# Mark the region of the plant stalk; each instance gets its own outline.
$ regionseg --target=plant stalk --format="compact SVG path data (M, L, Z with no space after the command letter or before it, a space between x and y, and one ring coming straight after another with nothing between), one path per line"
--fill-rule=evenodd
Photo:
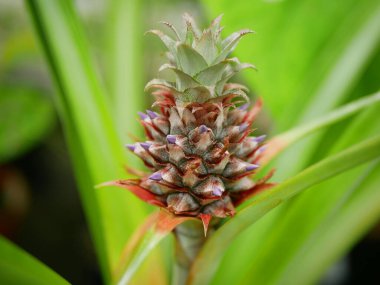
M176 227L174 231L175 239L175 259L172 278L172 285L185 285L187 280L190 268L199 252L206 240L202 223L199 221L188 221ZM208 237L215 230L210 226L207 235Z

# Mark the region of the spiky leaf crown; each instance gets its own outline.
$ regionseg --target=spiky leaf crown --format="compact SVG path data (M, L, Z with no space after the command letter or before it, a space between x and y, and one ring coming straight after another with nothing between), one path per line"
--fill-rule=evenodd
M227 58L242 37L252 31L244 30L233 34L223 40L220 36L221 30L220 23L221 17L216 18L208 28L201 33L190 16L185 15L186 31L181 34L170 24L164 23L173 30L176 40L156 30L150 32L159 36L169 50L168 56L170 63L164 64L159 70L169 69L176 74L176 82L172 83L161 79L155 79L148 83L147 89L155 88L153 94L156 98L155 106L159 107L160 114L149 110L140 115L148 140L144 142L132 144L127 147L143 160L146 166L152 170L153 174L142 174L139 179L114 181L113 184L128 189L147 202L164 208L176 215L198 217L207 222L212 217L222 218L234 215L236 206L252 194L269 186L266 182L270 175L256 182L251 177L259 166L257 163L262 153L264 136L250 136L252 124L262 104L258 101L250 111L247 104L241 105L242 100L237 97L247 100L247 89L242 85L226 82L240 70L254 66L249 64L241 63L235 58Z
M168 49L167 56L170 62L160 66L159 71L170 70L176 75L176 82L171 82L161 79L154 79L147 84L146 89L157 88L165 88L171 91L175 95L176 99L185 102L197 102L202 103L217 97L228 96L232 94L248 100L245 87L240 85L235 85L230 88L225 88L227 81L241 70L248 68L255 68L252 64L246 63L242 63L236 58L227 58L235 48L243 36L253 32L250 30L243 30L234 33L225 39L221 39L221 32L223 28L220 25L221 16L217 17L210 26L201 32L191 17L185 13L184 18L186 25L186 29L180 34L172 24L167 22L163 22L172 30L175 37L174 39L158 30L152 30L148 32L157 35L162 41Z

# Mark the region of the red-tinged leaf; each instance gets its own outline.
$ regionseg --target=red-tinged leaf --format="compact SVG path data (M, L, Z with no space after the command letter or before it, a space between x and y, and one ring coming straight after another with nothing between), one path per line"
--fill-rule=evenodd
M119 259L119 261L113 273L114 278L117 278L122 272L122 271L125 267L130 261L130 260L133 255L133 253L139 245L143 240L143 238L146 234L152 227L157 221L158 216L160 212L156 212L147 217L147 218L144 222L134 233L130 238L124 248Z
M132 168L126 165L125 164L124 168L127 173L130 174L135 175L133 176L143 177L148 175L148 173L144 172L143 171Z
M204 234L206 238L207 235L208 227L212 217L210 214L203 214L203 213L199 215L200 218L203 224L204 230Z
M126 189L130 191L139 198L144 201L150 204L161 207L165 207L164 203L158 199L158 197L149 191L143 188L138 184L140 184L140 180L136 179L130 179L128 180L119 180L107 182L101 184L97 186L97 188L107 186L115 186L120 187Z
M258 98L255 103L254 105L251 109L247 114L245 118L246 121L250 124L252 123L261 110L263 103L262 99L260 98Z
M260 193L277 185L276 183L261 183L263 184L259 184L248 190L236 193L236 195L233 201L234 206L237 207L247 200Z
M190 220L197 220L196 218L192 217L181 216L177 216L164 209L161 209L157 219L156 227L155 228L158 233L165 234L171 232L175 227L184 222Z
M265 144L266 146L266 151L261 154L260 155L256 161L256 162L262 166L266 165L269 162L284 149L289 145L289 141L285 139L284 139L280 136L279 136L270 140Z
M159 213L149 217L145 223L130 240L126 246L123 255L128 255L127 259L122 257L121 262L118 268L124 269L124 272L119 280L116 284L128 284L137 270L148 255L158 244L166 236L177 226L182 223L189 220L197 220L193 217L180 217L172 214L164 209L161 209ZM119 271L117 277L121 276Z

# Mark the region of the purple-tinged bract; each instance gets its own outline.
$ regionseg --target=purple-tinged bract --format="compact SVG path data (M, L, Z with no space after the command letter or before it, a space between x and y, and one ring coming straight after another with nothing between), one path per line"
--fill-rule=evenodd
M186 30L182 33L175 32L173 37L168 36L157 30L149 31L161 39L168 49L169 62L160 67L160 71L167 70L174 74L176 81L170 82L163 79L154 79L147 84L146 90L152 90L156 100L154 104L158 112L148 110L144 113L139 113L148 141L126 146L144 161L151 173L136 180L123 180L123 187L129 183L133 186L134 194L139 189L145 194L138 197L149 197L148 202L165 208L176 215L200 217L204 220L209 216L222 218L234 215L236 206L254 193L265 187L268 177L256 182L253 176L259 167L257 162L263 149L264 136L251 137L251 126L261 106L260 100L250 109L247 95L248 89L240 84L228 83L229 79L243 69L252 68L252 64L242 63L236 58L228 58L241 38L252 31L244 30L234 33L222 41L221 36L220 17L216 18L207 29L201 31L194 23L189 15L185 15Z

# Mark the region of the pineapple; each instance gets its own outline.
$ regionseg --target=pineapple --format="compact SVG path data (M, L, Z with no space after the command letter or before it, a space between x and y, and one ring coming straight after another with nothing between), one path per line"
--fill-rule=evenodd
M243 30L232 34L225 39L221 39L220 16L213 20L209 27L201 32L190 15L184 14L186 30L181 33L170 23L164 22L173 32L173 38L157 30L148 31L160 38L168 50L167 55L169 62L160 67L159 72L170 71L175 77L175 82L170 82L161 78L150 81L146 86L146 91L151 91L156 100L153 105L159 112L149 110L144 113L139 113L148 141L127 145L128 149L142 159L144 163L152 172L138 179L118 180L116 185L126 188L148 203L161 207L178 216L188 216L200 218L207 225L211 218L223 218L235 215L235 207L251 195L264 187L269 176L256 182L251 177L259 167L257 163L263 150L264 136L251 136L251 126L261 106L259 101L249 110L249 100L247 87L227 81L240 71L254 66L247 63L242 63L235 57L228 57L242 37L253 31Z

